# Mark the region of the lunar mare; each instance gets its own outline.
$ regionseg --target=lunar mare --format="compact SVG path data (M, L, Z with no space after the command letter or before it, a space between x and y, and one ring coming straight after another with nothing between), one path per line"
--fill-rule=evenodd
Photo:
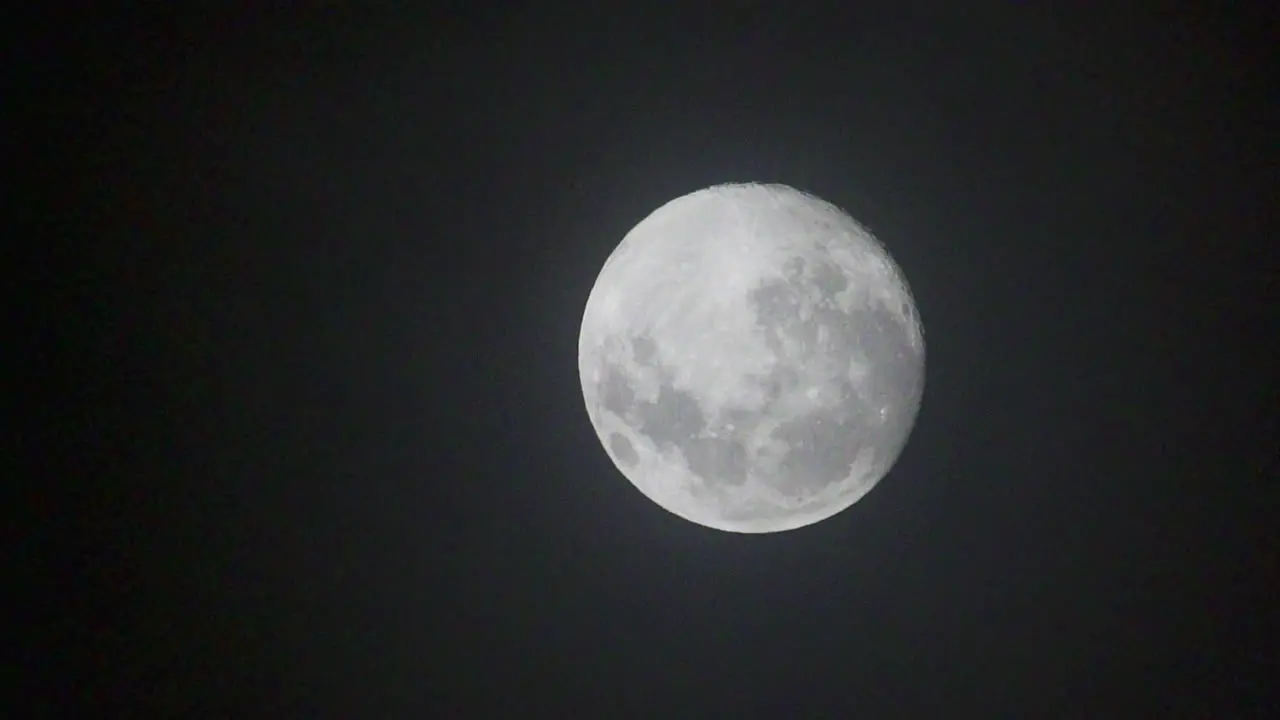
M813 196L782 185L738 184L709 187L666 203L639 223L608 258L586 302L579 341L579 372L589 418L614 464L642 493L667 510L690 521L721 530L754 533L794 529L825 519L855 503L878 483L896 461L912 429L923 392L925 350L923 332L907 282L882 245L843 211Z

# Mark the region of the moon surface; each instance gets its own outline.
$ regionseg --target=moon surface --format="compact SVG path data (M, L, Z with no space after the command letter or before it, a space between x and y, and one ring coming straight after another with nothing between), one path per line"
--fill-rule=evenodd
M662 205L628 233L605 263L587 300L579 340L579 373L589 418L607 453L624 476L649 499L677 516L711 528L745 534L793 530L825 519L854 504L881 480L898 458L913 427L923 394L925 351L922 327L906 280L883 246L841 209L785 185L729 184L702 189Z

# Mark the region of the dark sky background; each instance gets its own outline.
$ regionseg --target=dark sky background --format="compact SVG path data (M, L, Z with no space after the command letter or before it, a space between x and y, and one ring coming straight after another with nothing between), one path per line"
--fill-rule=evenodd
M1275 313L1276 115L1270 17L1028 8L874 11L710 9L537 11L456 3L407 14L345 10L275 13L243 7L203 14L164 7L36 23L19 49L21 143L55 205L28 202L23 215L44 238L24 281L53 301L17 384L49 389L34 417L53 422L32 539L17 549L20 570L50 558L64 572L35 576L49 597L19 621L42 631L19 667L18 702L30 710L158 711L170 717L484 718L1263 717L1275 707L1280 539L1276 529ZM928 336L927 385L915 432L892 474L853 508L807 529L762 537L719 533L681 520L646 500L612 467L585 414L576 367L577 332L586 297L605 259L632 225L671 197L730 180L788 183L842 206L886 243L912 285Z

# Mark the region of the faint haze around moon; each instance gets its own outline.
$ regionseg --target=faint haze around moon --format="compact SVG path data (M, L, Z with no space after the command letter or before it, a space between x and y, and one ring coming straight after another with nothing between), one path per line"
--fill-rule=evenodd
M843 211L824 201L784 185L731 184L711 187L677 198L653 212L628 233L606 262L587 300L579 341L579 372L588 415L607 453L624 476L652 501L686 520L725 531L761 533L794 529L826 519L858 501L884 477L903 450L915 421L923 393L925 353L922 327L903 274L877 240Z

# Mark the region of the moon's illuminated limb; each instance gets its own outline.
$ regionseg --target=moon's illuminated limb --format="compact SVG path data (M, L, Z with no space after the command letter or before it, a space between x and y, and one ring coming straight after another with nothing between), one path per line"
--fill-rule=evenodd
M842 211L809 195L780 185L725 185L702 190L667 203L634 227L607 261L589 297L580 334L579 367L589 417L614 463L644 494L674 514L710 527L741 532L766 532L789 529L819 521L849 506L872 488L895 462L913 425L923 389L924 347L922 331L906 281L880 244Z

